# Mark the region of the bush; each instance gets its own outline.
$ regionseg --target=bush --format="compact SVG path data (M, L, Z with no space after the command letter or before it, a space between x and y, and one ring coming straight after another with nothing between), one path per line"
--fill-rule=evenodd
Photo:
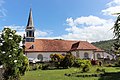
M42 69L42 64L33 64L35 65L30 65L29 67L29 71L35 70Z
M105 69L102 69L98 68L97 67L96 72L105 72Z
M68 53L65 55L65 59L64 57L63 61L60 62L60 66L64 68L67 68L73 66L75 58L72 54L73 53Z
M120 67L120 59L118 57L118 61L114 63L116 67Z
M90 68L88 65L84 65L83 69L82 67L82 72L87 72L91 69Z
M49 66L48 64L43 64L42 66L42 70L47 70Z
M74 63L74 67L85 67L83 66L88 65L90 68L91 64L90 60L86 60L76 59Z
M112 64L107 64L106 67L112 67L114 65Z

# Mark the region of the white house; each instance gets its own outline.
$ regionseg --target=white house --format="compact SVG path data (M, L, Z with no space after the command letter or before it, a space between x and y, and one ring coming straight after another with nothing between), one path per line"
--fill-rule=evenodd
M30 8L30 11L28 21L26 28L25 32L26 30L25 45L25 54L29 57L27 58L32 58L37 59L42 61L46 61L50 60L50 54L65 54L69 51L75 56L82 59L92 59L96 60L100 58L104 58L110 56L108 57L112 58L112 56L107 54L108 53L103 52L105 51L98 48L86 41L78 41L66 40L62 40L46 39L35 39L34 33L35 31L33 23L32 15L32 11Z

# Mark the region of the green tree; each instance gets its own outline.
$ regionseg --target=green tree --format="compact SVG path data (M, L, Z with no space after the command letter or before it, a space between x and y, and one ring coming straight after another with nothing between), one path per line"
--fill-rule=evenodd
M117 18L117 19L114 25L113 30L115 40L114 44L113 48L114 46L114 50L113 50L116 54L120 54L120 14Z
M68 52L65 56L65 58L60 62L60 66L64 68L66 68L70 67L74 64L75 56L73 56L71 52Z
M25 57L23 53L23 49L20 45L20 41L21 43L22 39L20 35L17 35L15 30L11 30L10 28L4 28L1 35L0 40L0 60L2 63L4 67L4 71L5 69L3 76L4 76L4 80L19 80L20 78L20 76L24 75L26 70L28 69L28 60L26 56Z

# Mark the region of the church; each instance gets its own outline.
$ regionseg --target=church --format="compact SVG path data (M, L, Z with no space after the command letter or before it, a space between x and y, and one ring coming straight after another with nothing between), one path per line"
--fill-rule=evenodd
M92 59L97 60L101 58L105 58L107 57L111 58L113 57L105 52L105 51L98 48L90 43L86 41L79 41L67 40L51 39L35 39L34 32L35 34L35 28L33 22L32 14L32 10L30 9L28 21L25 31L26 32L25 43L25 55L29 58L30 58L42 61L49 61L50 59L50 54L67 54L67 52L71 52L75 57L82 59Z

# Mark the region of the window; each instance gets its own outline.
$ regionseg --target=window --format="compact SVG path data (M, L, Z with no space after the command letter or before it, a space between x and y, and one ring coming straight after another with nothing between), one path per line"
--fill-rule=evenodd
M101 58L101 56L98 52L97 57L97 59Z
M32 37L32 31L29 31L29 37Z
M43 55L42 54L38 54L37 58L38 60L43 61Z
M27 36L28 38L28 34L29 34L27 31Z
M89 55L86 51L84 54L84 57L85 59L89 59Z
M34 49L34 47L36 46L32 45L28 48L30 49Z
M80 56L79 55L79 51L76 51L76 57L79 58Z

